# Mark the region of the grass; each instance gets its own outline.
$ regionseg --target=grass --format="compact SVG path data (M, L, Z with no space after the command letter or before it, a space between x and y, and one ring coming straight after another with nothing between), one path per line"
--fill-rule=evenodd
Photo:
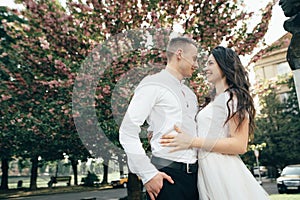
M300 194L274 194L276 195L271 195L270 198L272 200L300 200Z

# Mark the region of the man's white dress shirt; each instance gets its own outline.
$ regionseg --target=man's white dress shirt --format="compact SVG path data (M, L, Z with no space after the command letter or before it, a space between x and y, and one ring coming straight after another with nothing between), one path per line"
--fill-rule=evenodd
M196 149L191 149L169 153L171 147L162 147L159 141L162 135L171 131L175 134L177 134L173 128L175 124L181 128L184 132L193 136L196 136L196 127L195 116L197 112L197 99L195 94L184 84L166 70L162 70L161 72L156 74L145 77L140 83L136 89L123 120L119 131L120 135L119 136L120 142L126 152L128 159L128 165L131 172L136 174L142 179L143 183L147 182L159 172L150 161L143 148L140 139L139 134L141 130L140 126L144 124L145 120L149 125L152 132L153 130L153 136L150 142L153 156L159 157L174 161L188 163L195 163L197 160L197 153Z

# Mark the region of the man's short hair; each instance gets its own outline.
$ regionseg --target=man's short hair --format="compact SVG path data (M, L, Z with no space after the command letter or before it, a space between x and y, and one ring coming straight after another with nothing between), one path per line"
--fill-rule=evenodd
M187 49L190 44L195 46L196 48L197 46L197 45L195 41L190 38L184 37L175 37L170 40L167 49L167 56L168 60L170 60L176 51L180 48L184 50L188 50Z

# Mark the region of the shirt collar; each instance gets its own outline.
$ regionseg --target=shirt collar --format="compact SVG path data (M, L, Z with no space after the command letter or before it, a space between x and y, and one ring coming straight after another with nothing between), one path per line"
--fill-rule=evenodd
M181 81L176 77L165 69L164 70L163 68L162 73L164 73L178 84L184 84L185 83L185 79L182 79Z

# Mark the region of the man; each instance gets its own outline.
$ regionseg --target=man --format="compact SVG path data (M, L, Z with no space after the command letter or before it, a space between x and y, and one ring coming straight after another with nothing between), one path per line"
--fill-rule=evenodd
M167 67L159 73L147 77L142 80L136 89L120 128L120 133L119 138L128 158L128 163L130 171L140 176L148 193L148 197L152 200L156 199L169 200L167 199L192 200L198 199L197 182L197 153L195 149L190 149L173 153L169 153L170 148L162 147L159 142L162 135L173 130L174 123L178 125L186 132L196 136L196 124L194 120L197 110L197 100L196 96L187 86L183 84L183 79L191 77L194 70L198 67L197 56L198 53L196 45L191 39L183 37L178 37L170 40L167 49ZM151 144L152 156L151 160L146 154L143 148L139 137L140 127L146 121L150 125L153 135L150 142Z

